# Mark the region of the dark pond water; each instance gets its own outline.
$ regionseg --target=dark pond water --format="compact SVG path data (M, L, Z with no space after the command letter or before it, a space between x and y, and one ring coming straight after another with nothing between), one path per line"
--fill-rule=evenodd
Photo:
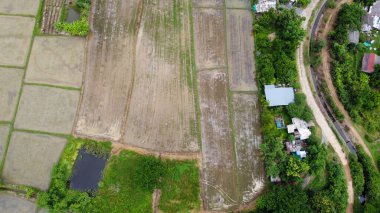
M107 159L105 158L99 158L93 155L86 152L85 149L81 149L78 154L74 167L73 174L70 183L70 188L82 191L93 191L98 189L98 184L102 178L102 173L104 169Z
M67 18L66 16L66 21L67 23L71 23L79 19L80 15L80 13L74 9L70 7L68 9Z

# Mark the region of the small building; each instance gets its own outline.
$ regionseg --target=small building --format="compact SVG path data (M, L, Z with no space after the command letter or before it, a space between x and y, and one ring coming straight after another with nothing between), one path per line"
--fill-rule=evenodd
M362 60L362 71L368 73L373 73L374 71L375 65L380 64L380 57L373 53L365 53Z
M369 32L373 29L375 29L380 30L380 0L377 0L369 9L368 13L367 14L364 18L362 27L362 31L365 32Z
M269 103L269 106L284 106L289 105L289 104L294 102L294 89L291 87L275 87L275 85L265 85L265 93L266 99Z
M301 140L305 140L309 138L311 134L308 123L305 121L298 118L292 118L292 122L293 124L287 126L287 130L289 134L294 134L295 138Z
M263 13L268 11L272 8L276 8L277 1L275 0L258 0L258 3L253 6L253 8L252 8L255 13Z
M300 158L302 158L300 159L306 158L307 152L306 151L298 150L300 151L296 151L296 155Z
M281 178L278 176L275 177L271 176L270 175L270 179L272 183L277 183L281 182Z
M359 31L355 30L357 31L352 31L352 29L349 33L349 39L350 43L358 44L359 42L359 38L360 34Z

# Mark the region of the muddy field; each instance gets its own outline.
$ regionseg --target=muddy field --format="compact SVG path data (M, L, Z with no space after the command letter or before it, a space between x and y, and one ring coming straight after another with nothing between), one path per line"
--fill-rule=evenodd
M37 208L36 204L24 199L20 198L13 194L5 192L0 192L0 208L2 213L16 213L14 212L21 213L35 213Z
M39 0L1 0L0 3L0 13L6 14L21 15L36 15L38 8L39 4Z
M34 130L52 133L69 134L71 133L79 100L79 93L78 91L56 88L40 86L33 86L28 85L24 86L15 122L15 128L18 129Z
M134 64L135 58L135 47L142 9L142 1L138 0L127 1L121 0L113 0L105 1L97 0L93 2L92 33L88 42L87 55L87 60L83 94L77 120L75 132L77 135L95 138L115 141L120 139L126 107L132 93L135 68Z
M88 42L87 61L82 101L78 115L75 131L77 135L93 138L121 142L124 146L156 152L177 153L202 152L202 195L205 210L228 210L235 209L255 198L262 188L264 179L263 168L258 150L261 142L258 115L255 75L253 56L253 39L251 35L252 21L248 1L236 0L227 3L227 7L241 9L225 9L224 1L220 0L197 1L183 0L174 1L154 0L136 0L127 2L120 0L101 1L96 0L93 9L93 32ZM200 107L200 124L196 123L195 101L197 96L194 91L198 92ZM201 141L197 141L197 130L200 126ZM194 26L191 30L191 20ZM244 91L249 93L233 92Z
M226 7L229 8L233 8L246 9L250 9L251 5L251 4L250 0L227 0L226 3Z
M191 49L189 1L185 0L177 1L145 1L136 46L136 59L135 64L136 70L133 85L133 93L131 94L129 106L127 109L125 130L122 142L136 147L165 152L193 152L199 149L196 139L196 132L193 84L193 73Z
M26 57L28 52L28 48L31 42L34 23L34 18L26 17L9 16L5 15L0 15L0 65L17 66L25 66Z
M40 83L53 85L75 87L80 88L82 84L83 69L84 63L84 44L85 40L81 38L62 36L45 36L41 37L35 37L27 69L25 80L30 83Z
M57 163L64 148L66 143L66 139L45 135L34 134L19 132L14 132L11 139L6 159L2 176L6 183L18 184L30 186L43 190L47 190L49 186L50 182L51 173L53 165Z
M259 102L257 94L233 94L232 99L233 99L234 117L235 140L236 152L236 159L237 161L239 194L240 202L244 203L248 203L258 196L258 194L263 189L265 178L263 160L259 149L261 144L260 121Z
M195 55L197 70L226 67L226 60L225 31L224 10L220 9L202 8L194 8L193 12L194 28L195 51Z
M255 65L253 59L253 48L252 25L252 16L250 10L227 9L227 50L229 70L229 75L230 89L234 91L257 91L255 72Z
M202 141L202 152L203 156L202 169L203 176L201 182L203 185L205 208L215 210L222 210L231 205L236 205L238 196L236 186L236 167L234 145L232 140L229 115L228 102L228 84L226 70L215 70L211 71L202 71L198 73L199 93L201 113Z
M224 6L224 2L226 1L223 0L193 0L193 6L196 7L209 7L213 8L218 7L222 7Z
M1 68L0 69L0 121L11 121L13 118L16 109L17 101L17 100L21 86L22 79L23 75L23 70L19 69Z
M9 132L10 128L9 125L0 125L0 163L1 163L3 158L7 142Z

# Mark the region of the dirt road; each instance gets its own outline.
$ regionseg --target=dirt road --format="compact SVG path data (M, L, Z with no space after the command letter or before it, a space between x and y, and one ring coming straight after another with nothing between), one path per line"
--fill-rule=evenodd
M348 194L349 196L347 212L353 212L353 208L354 196L352 180L348 163L346 156L340 144L333 131L328 124L326 119L320 109L315 99L309 82L307 73L310 72L309 66L305 66L303 57L304 53L305 40L304 40L297 51L297 63L302 92L303 91L307 97L307 102L311 109L318 124L323 132L323 136L327 139L342 163L347 181ZM306 20L303 25L306 30L308 20L310 19L312 13L311 12L317 5L318 0L313 0L306 10L310 12L302 13Z

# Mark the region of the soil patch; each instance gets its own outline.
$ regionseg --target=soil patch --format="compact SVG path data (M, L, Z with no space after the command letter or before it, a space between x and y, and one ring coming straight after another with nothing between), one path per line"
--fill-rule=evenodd
M84 64L84 47L85 40L81 38L57 36L45 36L35 38L26 74L26 81L32 83L39 83L63 86L67 86L80 88L82 83L83 70Z
M19 69L14 69L0 68L0 121L11 121L13 118L16 108L17 101L19 94L19 93L21 86L23 74L23 70Z
M79 92L77 91L48 87L26 85L24 87L20 102L19 109L16 117L15 128L20 129L35 130L53 133L70 134L72 129L75 117L77 106L79 99Z
M39 5L40 1L36 0L1 0L0 3L0 13L8 14L12 14L31 15L36 15Z
M229 79L230 89L234 91L257 91L255 63L253 55L254 46L253 48L252 25L252 20L253 20L250 10L227 9L227 51L228 55L229 75Z
M21 213L32 213L36 212L37 207L36 204L24 199L18 197L9 193L1 192L0 195L0 208L2 213L16 213L14 212Z
M233 94L234 121L236 153L238 176L238 183L240 202L244 204L247 204L257 197L262 191L264 187L265 177L264 166L262 156L261 158L260 146L262 142L260 127L260 112L258 106L259 102L257 94Z
M238 197L236 183L236 165L234 145L232 140L230 124L230 117L228 107L228 89L227 76L225 70L215 70L211 71L198 72L199 92L201 115L202 151L203 157L202 163L203 172L201 180L204 198L204 208L207 210L224 210L237 205Z
M101 181L102 177L103 170L106 164L107 160L108 159L99 157L87 152L85 149L81 149L78 154L73 170L73 174L70 183L70 188L82 191L94 191L98 189L98 183Z
M133 92L130 98L130 102L127 108L125 130L122 142L128 145L161 152L197 152L199 148L196 138L196 130L193 85L193 72L190 31L189 1L183 0L175 4L171 1L158 1L154 3L145 3L142 15L136 48L136 60L134 65L136 69L134 76Z
M225 25L225 15L224 10L220 9L202 8L194 8L193 13L194 25L195 55L197 70L225 67L226 66Z
M7 142L9 131L10 129L9 125L0 125L0 164L2 160L4 155L5 149Z
M45 191L49 188L51 173L53 165L57 163L66 143L66 139L62 138L44 135L19 132L14 132L11 138L7 156L5 162L3 173L3 179L8 183L25 185L35 187Z
M27 17L7 16L0 16L0 65L17 66L25 66L26 58L32 37L33 30L34 24L34 18Z

